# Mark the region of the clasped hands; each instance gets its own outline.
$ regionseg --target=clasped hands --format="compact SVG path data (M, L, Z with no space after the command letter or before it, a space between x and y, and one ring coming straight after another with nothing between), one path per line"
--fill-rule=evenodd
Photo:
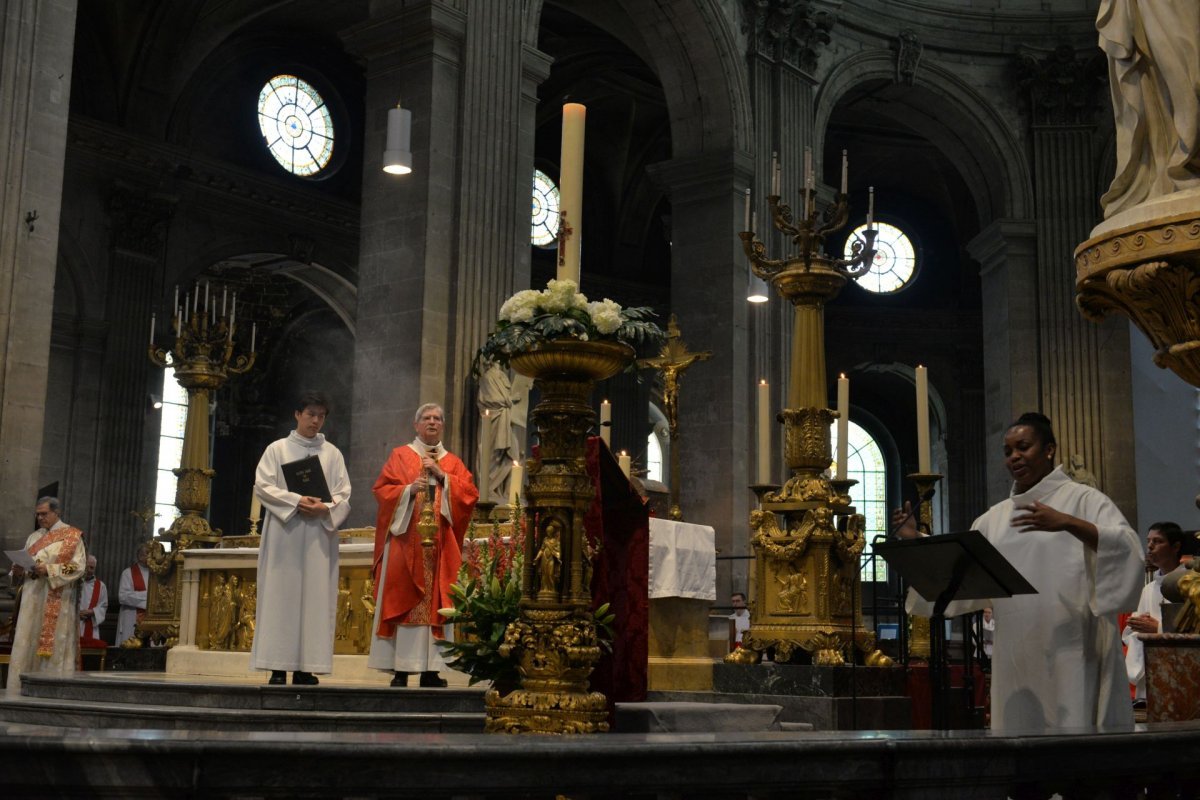
M305 516L315 518L329 515L330 511L328 506L324 502L318 498L310 496L302 496L298 504L298 511Z
M1127 627L1137 633L1149 633L1151 634L1159 632L1159 622L1151 615L1147 613L1132 614L1128 619L1127 623Z

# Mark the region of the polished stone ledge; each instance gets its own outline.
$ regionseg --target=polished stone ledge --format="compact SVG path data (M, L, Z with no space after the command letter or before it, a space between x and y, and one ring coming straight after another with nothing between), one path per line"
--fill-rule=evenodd
M1052 731L1021 736L977 731L923 732L664 734L614 734L571 737L517 737L479 734L221 733L195 731L95 730L0 724L0 774L5 776L5 796L290 797L552 798L559 793L575 798L644 797L796 798L841 797L954 800L1033 796L1096 797L1115 788L1140 786L1157 776L1169 776L1173 786L1193 786L1200 778L1200 765L1194 757L1200 738L1200 723L1166 723L1120 730Z

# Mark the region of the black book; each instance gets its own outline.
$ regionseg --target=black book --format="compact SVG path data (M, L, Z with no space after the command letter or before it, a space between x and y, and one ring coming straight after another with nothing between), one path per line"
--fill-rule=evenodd
M302 459L282 464L281 468L288 490L304 496L316 497L325 502L332 502L332 496L319 459L315 454Z

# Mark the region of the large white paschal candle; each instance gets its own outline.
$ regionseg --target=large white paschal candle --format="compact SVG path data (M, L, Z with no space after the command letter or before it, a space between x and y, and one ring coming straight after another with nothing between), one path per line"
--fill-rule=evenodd
M563 116L559 184L560 200L560 228L558 241L559 253L557 275L558 280L572 280L578 285L580 276L580 249L582 230L582 195L586 110L585 106L575 103L568 103L563 106Z

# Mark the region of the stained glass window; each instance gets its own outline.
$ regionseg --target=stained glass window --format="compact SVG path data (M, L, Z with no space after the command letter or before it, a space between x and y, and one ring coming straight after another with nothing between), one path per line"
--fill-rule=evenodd
M663 456L661 444L656 433L652 431L648 436L647 441L646 457L647 479L656 481L663 482Z
M914 246L908 236L896 226L877 221L874 225L878 233L875 240L876 252L869 271L855 280L861 287L875 293L890 293L898 291L910 282L916 269L916 255ZM846 241L844 258L852 258L852 244L865 242L864 232L868 226L861 225L854 230Z
M159 447L155 501L153 533L157 534L159 528L169 528L180 513L174 504L177 480L172 470L180 466L182 454L187 414L187 393L175 379L174 370L169 367L164 370Z
M333 151L334 133L333 122L326 103L314 87L297 76L285 74L276 76L267 82L259 93L258 116L260 128L269 151L282 167L297 176L309 177L317 174L329 164Z
M871 543L875 536L887 533L888 518L887 507L887 482L886 465L881 448L864 429L851 420L848 424L847 478L858 482L850 489L851 500L858 513L865 517L865 531L866 545L862 555L862 581L886 581L888 568L881 558L872 559ZM832 453L837 454L837 431L835 422L831 427ZM830 470L836 474L836 460Z
M547 249L555 247L558 234L560 218L560 198L559 191L553 180L539 170L534 171L532 192L531 243L537 247Z

